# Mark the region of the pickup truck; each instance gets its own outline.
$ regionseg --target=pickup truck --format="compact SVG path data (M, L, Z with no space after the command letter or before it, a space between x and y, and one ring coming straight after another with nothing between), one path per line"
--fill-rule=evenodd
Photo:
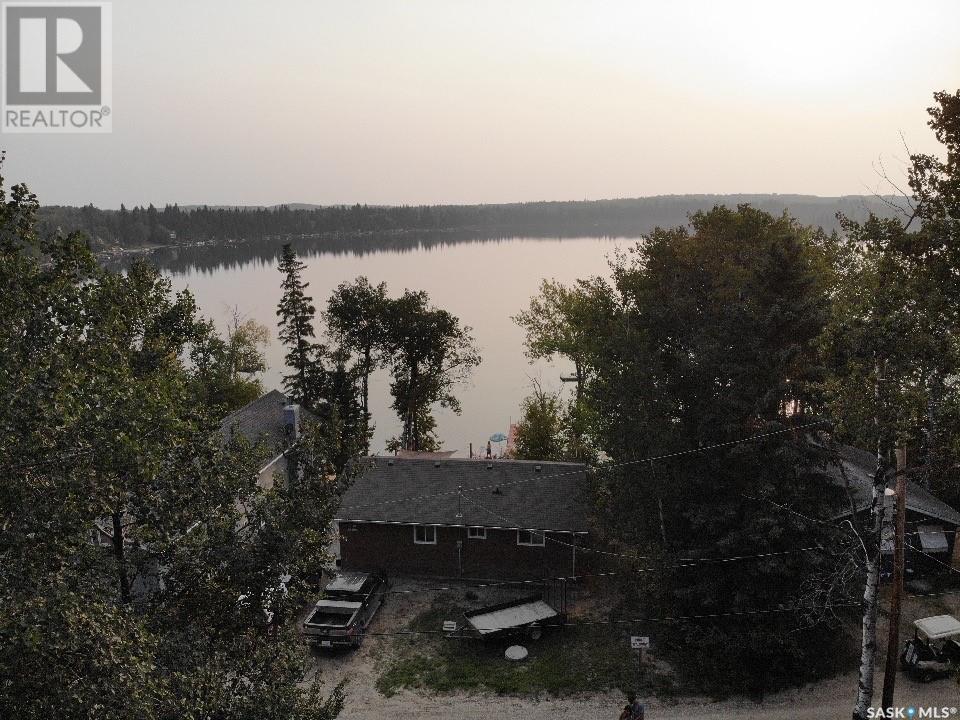
M383 577L370 573L344 573L334 577L324 590L324 597L318 601L303 623L303 631L307 642L316 647L324 648L345 647L359 648L367 627L382 604L388 585Z

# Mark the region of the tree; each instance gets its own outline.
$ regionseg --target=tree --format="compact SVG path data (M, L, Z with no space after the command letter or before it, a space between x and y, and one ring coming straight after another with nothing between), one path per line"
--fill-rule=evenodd
M302 273L306 266L297 256L291 245L284 244L278 268L284 278L282 284L283 293L277 311L279 319L279 338L288 348L284 361L292 373L283 378L284 387L291 399L312 409L318 406L322 398L325 371L323 365L324 347L313 341L315 334L313 325L315 310L312 299L304 293L309 284L302 280Z
M579 311L548 312L560 325L536 321L534 340L562 338L570 346L549 340L541 349L559 348L586 369L579 404L588 419L583 433L614 463L597 471L594 492L600 532L614 548L658 570L630 576L626 588L630 611L652 616L749 614L750 628L733 618L712 623L679 623L662 628L659 642L678 671L708 691L757 693L826 673L837 636L822 621L800 632L798 590L804 578L828 567L828 555L797 550L833 540L834 532L781 509L803 507L803 515L828 516L832 508L823 473L828 454L809 439L810 430L788 431L822 418L818 383L824 370L819 340L829 316L830 265L835 239L805 228L787 216L775 217L747 206L693 214L689 228L657 229L631 252L612 259L610 280L581 281L575 294L548 291L552 306L561 308L576 296ZM759 554L777 553L765 559L712 566L708 558ZM671 458L653 463L639 460L660 455ZM718 446L708 452L690 453L697 448Z
M839 272L834 318L825 339L832 362L826 385L826 400L839 421L838 429L842 438L875 448L877 456L871 517L864 531L867 569L864 590L860 674L853 718L864 719L873 699L881 534L884 521L884 494L896 447L904 448L916 466L911 476L950 495L956 493L956 475L950 469L960 458L948 440L960 431L950 408L958 406L958 388L946 381L960 370L960 177L960 94L935 93L936 106L928 110L935 136L946 148L946 162L929 155L911 154L908 175L910 190L899 219L870 216L863 224L843 219L848 238ZM894 665L887 677L884 705L892 703ZM897 616L890 619L892 644L897 644Z
M583 416L584 405L570 401L565 401L561 392L547 392L534 380L532 393L524 399L521 410L522 414L516 426L514 457L527 460L595 461L595 455L590 447L582 442L588 422Z
M240 440L225 445L219 431L219 410L195 401L193 370L184 361L203 328L188 294L171 297L169 284L152 268L136 263L125 276L97 269L82 236L39 238L35 231L36 199L22 186L14 186L8 199L0 183L0 279L7 291L0 298L0 454L4 479L0 497L0 715L27 718L168 718L193 716L233 718L291 717L300 720L330 720L343 704L341 691L326 699L301 687L304 663L302 644L282 611L308 594L324 560L325 535L344 476L335 474L331 448L321 431L307 430L292 462L293 480L266 491L257 484L256 454Z
M563 434L564 416L564 404L560 393L549 393L543 390L538 382L534 382L533 393L525 398L522 404L522 415L516 427L514 456L519 459L532 460L562 460L565 451Z
M358 357L357 369L360 382L361 407L364 419L364 430L368 435L371 431L369 407L369 377L382 361L380 356L386 335L388 301L385 282L373 287L366 278L361 276L352 283L340 283L329 299L324 317L329 333L342 348Z
M224 416L263 395L263 387L258 375L266 370L266 359L260 347L269 344L269 329L251 319L243 320L235 311L226 339L220 337L211 321L206 321L198 324L196 337L191 348L191 360L194 366L194 392L201 403L222 408Z
M407 290L400 298L389 301L387 316L389 320L384 343L392 374L391 391L394 399L392 406L403 423L402 433L394 444L405 449L417 451L437 449L438 444L434 434L435 423L430 410L435 403L459 414L460 404L453 392L456 385L464 381L481 359L467 327L461 327L458 319L448 312L431 306L427 293Z
M370 437L372 433L367 418L358 399L358 376L363 372L355 366L348 366L349 356L345 350L339 348L331 354L332 367L327 375L325 426L333 433L336 459L335 468L339 472L346 468L351 461L368 450Z
M531 359L550 358L557 355L567 358L574 366L578 400L589 374L592 340L595 336L597 319L603 316L604 307L609 297L608 289L602 280L595 278L590 280L579 280L572 289L555 281L543 279L538 295L531 299L529 308L517 314L513 320L526 331L526 353Z

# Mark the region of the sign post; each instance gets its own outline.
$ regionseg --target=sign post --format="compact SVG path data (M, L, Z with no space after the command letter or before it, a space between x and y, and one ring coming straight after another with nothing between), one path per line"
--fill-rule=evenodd
M638 665L637 692L640 692L640 685L642 678L642 668L646 650L650 648L650 638L647 636L630 636L630 648L638 651Z

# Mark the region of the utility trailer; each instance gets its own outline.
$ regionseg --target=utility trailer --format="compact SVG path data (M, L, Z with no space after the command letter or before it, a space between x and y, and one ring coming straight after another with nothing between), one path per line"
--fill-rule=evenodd
M525 636L533 640L539 639L544 628L562 626L566 621L566 583L559 586L545 587L543 593L493 605L466 612L464 616L466 621L465 630L483 639L489 639L510 636Z

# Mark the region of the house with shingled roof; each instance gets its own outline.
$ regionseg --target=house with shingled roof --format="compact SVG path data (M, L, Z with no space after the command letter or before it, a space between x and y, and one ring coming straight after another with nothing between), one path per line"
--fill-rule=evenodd
M378 570L386 573L479 579L524 580L573 575L584 572L584 548L590 540L586 465L574 463L441 458L421 459L394 457L363 458L363 468L343 496L337 519L342 568L354 570Z
M286 452L298 441L303 423L316 421L316 416L308 410L293 402L279 390L273 390L226 416L221 423L220 430L225 442L238 435L243 437L260 451L259 457L258 484L265 488L272 487L276 475L287 473Z
M908 576L933 575L950 572L951 567L960 567L960 546L956 542L956 535L960 527L960 513L921 485L908 481L906 485L905 516L906 545L905 554ZM834 519L844 519L852 516L865 517L870 511L873 501L873 478L876 467L876 455L854 447L844 446L839 449L839 465L831 466L831 476L838 487L849 488L849 505ZM881 545L885 572L891 568L894 549L894 532L895 498L891 495L885 495L884 525ZM895 473L890 469L886 486L892 491L895 485Z

